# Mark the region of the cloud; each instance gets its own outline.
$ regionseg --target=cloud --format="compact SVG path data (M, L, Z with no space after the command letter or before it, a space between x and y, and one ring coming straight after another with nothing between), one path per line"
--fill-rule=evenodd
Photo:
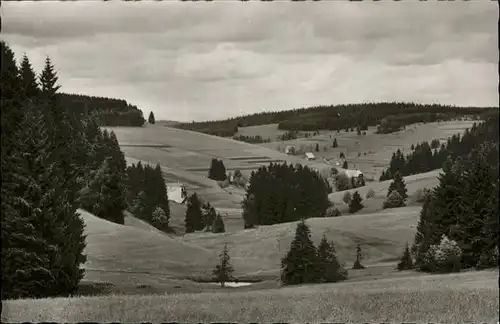
M190 120L221 118L260 111L289 109L314 105L389 100L432 102L461 105L498 105L498 44L497 36L498 8L493 2L358 2L325 1L312 3L258 2L100 2L83 1L79 2L7 2L2 5L3 35L19 57L26 52L37 71L41 70L46 54L51 57L58 71L63 91L123 98L147 112L153 110L158 118Z

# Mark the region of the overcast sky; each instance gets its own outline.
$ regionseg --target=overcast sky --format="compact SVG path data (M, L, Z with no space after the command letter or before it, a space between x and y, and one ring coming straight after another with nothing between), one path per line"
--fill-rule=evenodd
M262 111L291 109L316 105L384 101L408 101L462 105L498 106L498 5L495 1L414 2L406 0L401 2L351 2L331 1L296 3L286 1L266 2L176 2L172 1L131 3L119 2L2 2L2 38L8 42L19 59L25 52L38 72L47 54L53 59L64 92L122 98L142 109L146 116L153 110L157 118L185 121L215 119Z

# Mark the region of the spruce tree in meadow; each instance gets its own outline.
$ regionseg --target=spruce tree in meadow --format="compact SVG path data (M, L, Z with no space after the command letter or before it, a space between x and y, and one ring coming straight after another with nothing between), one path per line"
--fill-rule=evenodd
M407 199L408 198L406 185L402 176L400 172L396 172L394 176L393 180L390 184L388 190L387 196L388 198L393 190L397 191L403 200L403 201Z
M340 264L337 259L335 250L333 242L328 242L325 234L322 239L317 249L318 265L318 276L320 276L322 282L336 282L341 281L347 279L347 272Z
M155 119L153 111L151 111L148 118L148 122L151 124L155 124Z
M362 203L362 199L357 190L353 195L351 200L349 204L349 213L354 213L360 210L364 207Z
M297 225L294 239L291 243L290 248L285 257L281 261L281 281L283 285L293 285L298 284L320 282L322 277L317 274L319 273L318 268L319 262L316 249L311 239L311 232L309 226L302 219Z
M224 233L225 231L225 225L221 216L218 212L213 222L212 229L212 233Z
M219 283L223 288L226 283L233 279L232 273L233 275L234 269L232 265L231 266L230 258L228 250L227 243L224 246L223 250L219 256L219 265L218 263L213 271L215 281Z

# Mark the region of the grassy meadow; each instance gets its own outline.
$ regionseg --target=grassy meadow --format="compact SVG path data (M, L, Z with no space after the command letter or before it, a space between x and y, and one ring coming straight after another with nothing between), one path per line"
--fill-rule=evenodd
M2 322L22 322L26 321L39 322L161 322L284 322L295 323L344 322L348 323L371 322L461 323L470 322L494 323L498 321L499 296L498 285L498 270L444 275L430 275L332 284L312 285L255 291L213 292L192 294L116 296L44 299L40 300L20 300L4 302L1 318Z

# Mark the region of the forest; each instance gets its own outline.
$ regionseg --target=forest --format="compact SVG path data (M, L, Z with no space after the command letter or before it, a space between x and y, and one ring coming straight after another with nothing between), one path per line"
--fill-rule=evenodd
M143 112L135 106L128 104L125 100L77 94L58 93L57 95L62 106L81 116L86 116L91 115L96 118L97 123L101 126L143 126L145 120L143 116Z
M407 125L414 123L423 123L461 118L465 116L476 118L485 113L497 109L492 107L462 107L433 104L402 103L398 102L384 102L382 103L373 103L320 106L283 111L259 113L222 120L185 123L176 124L176 127L224 137L233 137L238 131L238 127L252 126L277 123L280 130L295 131L337 130L348 128L359 128L364 131L368 126L377 126L378 133L389 133L397 131Z

